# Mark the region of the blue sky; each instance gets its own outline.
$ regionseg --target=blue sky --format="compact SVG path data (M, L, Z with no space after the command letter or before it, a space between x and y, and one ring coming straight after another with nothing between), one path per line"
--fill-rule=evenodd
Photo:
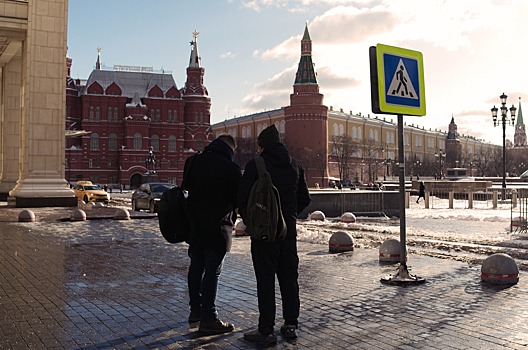
M193 30L199 32L198 45L205 73L204 81L212 101L212 124L236 116L287 106L300 54L300 40L307 20L313 44L313 57L320 87L326 105L371 115L368 48L380 43L423 52L427 106L427 115L423 117L404 117L406 123L446 130L453 114L460 133L502 144L502 129L493 127L490 108L500 104L498 96L503 92L507 93L509 107L521 97L528 109L527 37L528 29L528 2L521 0L210 0L179 0L69 0L68 46L70 56L73 60L72 77L86 79L94 67L99 46L103 63L109 67L119 64L145 66L172 71L178 88L182 87L185 81ZM507 137L513 138L514 127L508 126Z

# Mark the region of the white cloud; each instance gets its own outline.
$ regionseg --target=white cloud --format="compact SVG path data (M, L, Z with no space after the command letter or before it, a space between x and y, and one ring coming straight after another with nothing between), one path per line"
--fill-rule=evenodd
M229 58L233 58L237 56L237 54L230 51L226 52L220 55L220 58L225 59Z

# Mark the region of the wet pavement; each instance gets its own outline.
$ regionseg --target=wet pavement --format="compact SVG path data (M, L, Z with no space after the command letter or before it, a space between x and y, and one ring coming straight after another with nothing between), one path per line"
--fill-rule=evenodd
M255 282L247 237L234 237L232 251L226 258L220 281L217 304L220 317L236 325L235 333L203 337L187 323L188 303L186 276L189 261L185 244L170 245L160 236L156 219L113 220L107 219L72 222L64 219L72 209L36 209L37 222L19 223L8 212L12 209L0 208L0 349L252 349L257 347L243 340L243 333L254 328L258 319ZM527 274L521 271L519 284L511 286L490 286L480 282L480 266L419 255L409 255L410 271L426 279L425 284L413 286L393 286L380 283L381 278L395 272L397 265L379 264L377 249L357 249L350 253L329 254L327 245L299 242L301 306L299 337L295 343L288 342L278 335L277 349L522 349L528 348ZM277 310L277 329L282 323L280 304Z

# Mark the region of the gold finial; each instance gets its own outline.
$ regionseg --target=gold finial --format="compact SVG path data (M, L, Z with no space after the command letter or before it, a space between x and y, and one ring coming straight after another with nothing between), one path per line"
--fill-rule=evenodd
M97 49L98 53L100 53L101 52L101 48L99 46Z
M199 34L200 33L195 30L192 34L193 34L194 39L196 40Z

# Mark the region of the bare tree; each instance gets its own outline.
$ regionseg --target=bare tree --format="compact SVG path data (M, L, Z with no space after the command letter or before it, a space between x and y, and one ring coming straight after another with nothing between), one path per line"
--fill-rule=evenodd
M359 149L359 145L355 142L354 142L350 136L343 135L341 136L332 136L332 146L331 155L333 159L337 164L340 179L344 180L346 179L350 180L350 169L352 158L357 154Z

